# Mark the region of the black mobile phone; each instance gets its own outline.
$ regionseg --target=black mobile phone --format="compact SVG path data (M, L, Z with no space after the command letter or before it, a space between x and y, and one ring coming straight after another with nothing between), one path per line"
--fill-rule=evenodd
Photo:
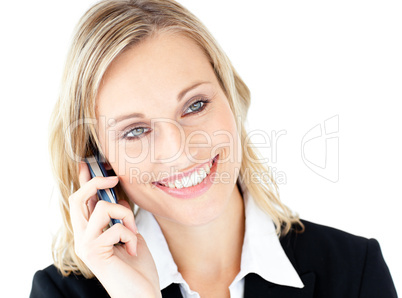
M108 177L107 171L100 160L100 156L98 150L91 148L93 155L89 156L84 159L87 164L89 168L90 172L92 178L97 176ZM113 203L117 203L117 197L113 188L108 189L101 189L97 190L97 194L99 199L107 201ZM109 224L110 227L117 223L123 224L122 220L118 219L114 219L112 218Z

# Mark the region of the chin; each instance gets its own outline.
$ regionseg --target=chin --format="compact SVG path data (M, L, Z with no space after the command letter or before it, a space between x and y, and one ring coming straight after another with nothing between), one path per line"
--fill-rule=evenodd
M221 216L226 210L230 197L231 191L226 191L224 192L216 190L206 198L199 198L199 200L179 201L179 204L172 204L167 208L160 208L161 213L149 211L157 217L185 226L202 226L212 222Z

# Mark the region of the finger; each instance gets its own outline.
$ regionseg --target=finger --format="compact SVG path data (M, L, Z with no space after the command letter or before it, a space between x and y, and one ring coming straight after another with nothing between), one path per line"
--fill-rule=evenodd
M119 204L130 210L133 214L134 215L133 209L132 209L128 201L121 199L123 200L118 200L118 204ZM138 228L136 227L135 218L134 216L134 226L127 226L126 224L126 228L127 227L135 233L138 234Z
M132 231L133 233L137 233L137 228L135 224L133 212L129 209L119 204L112 203L104 201L99 201L96 205L93 213L88 223L86 232L88 237L94 239L98 237L103 233L103 229L109 224L111 218L117 219L121 219L125 227Z
M127 252L133 256L137 256L137 239L136 234L124 226L120 224L115 224L110 228L103 233L98 237L97 241L100 245L111 246L116 244L120 242L123 242Z
M88 210L88 214L87 219L89 219L89 218L92 214L96 204L97 204L98 201L98 197L97 196L93 196L88 200L87 204Z
M82 185L89 181L91 178L90 172L88 166L85 162L81 161L79 164L79 181L81 188L82 186Z
M88 165L83 161L82 160L79 164L79 179L80 187L81 187L86 183L91 180L91 176ZM99 200L95 194L88 199L87 205L87 209L83 211L85 212L84 217L88 220L92 213L96 203Z
M76 194L79 199L80 197L80 203L84 204L86 205L91 197L97 194L97 190L102 189L113 188L118 182L118 177L116 176L111 176L109 177L95 177L90 180L86 183L82 185L80 189L79 188L75 194Z
M118 181L117 177L106 178L104 177L95 177L86 183L72 195L71 195L69 199L70 210L70 214L72 221L73 227L74 229L74 225L77 229L84 229L89 219L88 202L97 192L98 189L102 189L114 187Z

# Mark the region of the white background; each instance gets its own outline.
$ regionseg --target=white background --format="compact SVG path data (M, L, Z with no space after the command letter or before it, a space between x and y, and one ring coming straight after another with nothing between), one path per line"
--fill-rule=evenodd
M251 1L180 0L183 4L204 22L229 56L234 66L251 90L252 98L248 124L250 129L286 132L277 141L276 161L270 160L271 164L287 180L280 185L281 199L304 219L331 226L362 236L376 239L380 242L383 254L398 290L402 292L401 230L400 226L402 149L401 135L402 123L400 113L402 69L402 7L399 1ZM59 223L47 148L47 127L51 110L57 98L63 66L73 29L79 18L94 1L24 1L8 1L2 5L1 30L1 146L2 168L1 185L3 193L0 211L3 224L1 242L1 291L15 297L28 297L34 272L51 264L51 238ZM302 138L310 129L337 115L339 122L339 130L328 146L329 163L339 156L339 173L337 166L327 170L338 177L337 182L331 182L308 168L302 158ZM325 137L305 147L307 159L321 165L325 157ZM272 148L262 150L266 157L271 158ZM334 149L333 140L339 141L339 151Z

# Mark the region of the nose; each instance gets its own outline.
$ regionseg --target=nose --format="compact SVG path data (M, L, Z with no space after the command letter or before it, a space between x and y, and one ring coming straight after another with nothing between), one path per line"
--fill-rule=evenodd
M185 130L180 124L175 121L168 119L160 120L155 124L155 133L153 135L155 139L151 144L151 160L158 163L173 163L178 160L184 151L186 136Z

